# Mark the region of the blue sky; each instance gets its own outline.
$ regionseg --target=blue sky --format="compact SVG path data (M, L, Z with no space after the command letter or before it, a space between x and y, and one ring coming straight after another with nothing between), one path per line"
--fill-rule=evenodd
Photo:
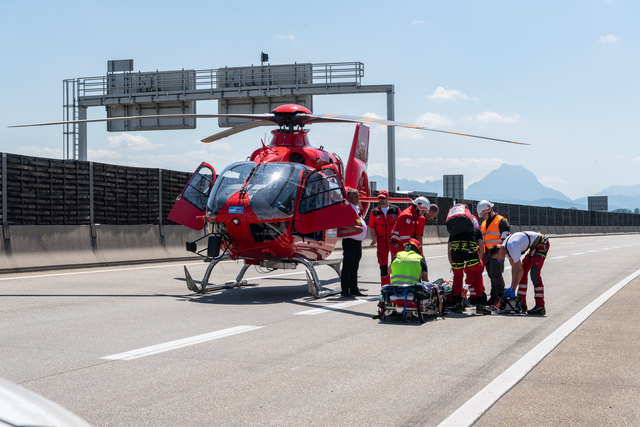
M575 198L594 194L609 186L640 184L639 104L640 96L640 32L637 25L640 3L631 0L519 1L407 1L392 3L386 1L348 2L340 1L307 2L129 1L0 1L0 41L2 45L0 133L1 152L62 158L62 127L8 129L7 125L62 120L63 79L105 75L107 59L134 59L134 71L197 69L259 65L261 52L268 52L271 64L342 62L361 61L365 68L362 85L395 84L395 119L429 127L523 141L533 145L526 147L418 131L398 130L396 134L397 177L422 181L440 179L443 174L465 174L465 186L480 179L503 163L522 165L534 173L542 183ZM204 159L220 170L229 163L246 158L266 135L263 127L208 145L198 141L218 130L217 120L199 120L196 130L126 133L108 133L104 124L88 125L89 161L191 171ZM385 94L315 96L313 113L386 116ZM347 158L353 125L311 125L310 141ZM369 173L373 175L387 175L386 130L374 127L371 136ZM198 113L217 113L216 101L198 102ZM105 117L104 109L89 109L89 118Z

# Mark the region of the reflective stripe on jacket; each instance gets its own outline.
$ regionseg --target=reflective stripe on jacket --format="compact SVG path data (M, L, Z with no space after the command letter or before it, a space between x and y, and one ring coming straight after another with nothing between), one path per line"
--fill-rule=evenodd
M483 238L485 249L486 250L495 245L501 243L501 233L499 227L500 223L504 217L496 214L487 228L488 219L483 222L480 228Z
M418 238L418 236L422 236L424 227L424 222L420 221L420 215L415 205L411 205L400 213L392 230L391 239L395 244L404 245L412 238Z
M391 264L391 285L403 285L419 283L422 271L421 263L422 257L420 254L412 251L401 251L396 256Z

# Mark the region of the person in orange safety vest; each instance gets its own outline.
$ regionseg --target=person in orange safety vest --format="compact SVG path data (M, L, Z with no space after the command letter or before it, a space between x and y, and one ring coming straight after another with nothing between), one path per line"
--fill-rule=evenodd
M510 235L510 227L508 219L496 213L493 209L494 204L487 200L483 200L478 203L477 208L478 217L481 219L480 230L482 234L484 246L484 264L486 271L491 283L491 289L488 304L496 306L499 302L504 293L505 287L505 283L503 278L504 264L503 262L489 256L489 249L493 246L500 244Z

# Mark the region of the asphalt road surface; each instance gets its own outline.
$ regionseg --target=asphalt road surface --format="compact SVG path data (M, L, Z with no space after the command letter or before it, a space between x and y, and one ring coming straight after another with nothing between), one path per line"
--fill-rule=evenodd
M469 425L479 418L478 425L640 425L640 317L638 313L640 279L632 276L640 271L640 234L622 235L552 238L549 256L542 271L547 303L546 317L503 315L480 316L472 309L427 323L373 320L380 286L375 249L365 249L360 268L360 287L371 296L355 299L332 297L316 300L309 298L303 269L263 273L251 268L246 273L249 286L200 295L187 291L181 262L0 276L0 376L51 399L94 425L438 425L444 421L453 425ZM425 246L431 281L440 277L451 279L445 245ZM626 278L630 279L583 323L574 320L596 300ZM218 264L211 278L218 284L235 278L241 264L231 261ZM317 268L327 287L340 287L334 271L328 267ZM204 275L205 263L187 264L196 281ZM570 321L576 323L567 338L557 336ZM545 354L540 348L555 337L557 341ZM531 285L528 304L534 306Z

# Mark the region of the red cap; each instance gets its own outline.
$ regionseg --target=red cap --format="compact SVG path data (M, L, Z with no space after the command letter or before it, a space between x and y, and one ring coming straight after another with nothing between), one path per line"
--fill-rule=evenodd
M389 194L387 190L382 190L378 191L378 198L388 198Z
M421 244L417 239L413 238L411 238L408 242L408 244L411 244L415 246L419 249L421 249Z

